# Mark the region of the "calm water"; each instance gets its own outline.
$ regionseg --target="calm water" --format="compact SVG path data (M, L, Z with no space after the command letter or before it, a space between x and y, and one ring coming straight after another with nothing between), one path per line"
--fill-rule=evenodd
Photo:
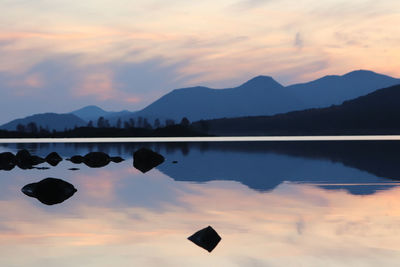
M77 154L84 155L90 151L102 151L114 156L120 156L126 159L123 163L113 163L101 168L93 168L63 160L58 166L52 167L46 163L39 166L52 168L45 170L22 170L17 167L10 171L0 171L0 266L242 266L398 266L400 259L400 162L400 141L375 141L341 142L328 142L174 143L119 144L0 144L0 152L26 148L35 155L44 156L56 150L64 159ZM74 185L79 190L62 204L48 206L22 193L21 188L28 183L37 182L47 177L60 178ZM165 156L166 161L144 175L134 168L132 154L144 145ZM188 241L187 237L210 224L223 238L211 254ZM75 171L67 170L73 167L80 168Z

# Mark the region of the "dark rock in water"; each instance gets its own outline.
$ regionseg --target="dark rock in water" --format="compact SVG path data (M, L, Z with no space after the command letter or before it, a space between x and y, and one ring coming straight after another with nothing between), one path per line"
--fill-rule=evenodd
M33 164L33 162L31 154L27 150L23 149L23 150L18 151L16 155L16 165L22 169L31 169Z
M84 156L84 163L88 166L94 168L102 167L108 165L110 161L110 157L106 153L100 152L90 152Z
M145 148L142 148L135 152L133 156L134 160L133 165L135 168L139 170L143 173L145 173L164 162L164 160L165 160L163 156L149 149Z
M56 204L61 203L72 196L77 190L73 185L63 180L55 178L48 178L36 183L32 183L24 186L21 190L23 193L31 197L37 198L41 203L48 205L52 205Z
M47 170L51 168L47 167L33 167L34 169L41 170Z
M16 163L16 158L14 154L10 152L2 152L4 153L0 153L0 170L11 170L15 167Z
M45 162L45 159L42 158L38 156L32 155L31 157L32 165L37 165Z
M209 252L210 252L217 246L221 239L221 238L215 230L210 226L207 227L193 234L192 236L188 237L188 239L197 245L203 248Z
M83 163L85 159L85 158L79 155L74 155L76 156L73 156L69 159L72 163L77 164Z
M55 152L51 152L51 153L47 155L45 159L47 163L48 163L52 166L57 166L60 161L61 163L62 159L59 155L59 154Z
M70 168L68 170L76 171L81 169L78 168Z
M177 164L179 162L177 161L172 161L173 164Z
M110 160L115 163L119 163L123 161L124 161L124 159L118 156L114 157L111 157Z

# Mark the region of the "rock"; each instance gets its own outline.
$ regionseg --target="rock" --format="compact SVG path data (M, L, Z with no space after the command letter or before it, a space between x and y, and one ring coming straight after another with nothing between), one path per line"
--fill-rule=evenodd
M85 158L79 155L74 155L76 156L73 156L69 159L72 163L77 164L83 163L85 159Z
M94 168L102 167L108 165L110 161L110 157L106 153L100 152L90 152L84 156L84 163L88 166Z
M47 163L48 163L52 166L57 166L62 160L62 159L58 153L56 152L51 152L51 153L47 155L45 159Z
M123 161L124 161L124 159L118 156L114 157L111 157L110 160L115 163L119 163Z
M32 155L31 157L32 165L37 165L45 162L45 159L42 158L38 156Z
M179 162L177 161L172 161L173 164L177 164Z
M39 182L28 184L24 186L21 190L23 193L31 197L37 198L41 203L48 205L52 205L56 204L61 203L72 196L77 190L73 185L63 180L55 178L47 178Z
M133 165L135 168L139 170L143 173L145 173L164 162L164 160L165 160L163 156L149 149L145 148L142 148L135 152L133 156L134 160Z
M210 226L198 231L188 238L192 242L210 252L217 246L221 239L221 238L215 230Z
M33 162L31 154L27 150L23 149L24 150L19 150L16 155L16 165L22 169L30 169L32 168Z
M34 169L41 170L47 170L51 168L47 167L33 167Z
M14 154L10 152L2 152L4 153L0 153L0 170L7 170L7 171L11 170L15 167L16 163L16 158Z
M70 168L68 170L76 171L81 169L78 168Z

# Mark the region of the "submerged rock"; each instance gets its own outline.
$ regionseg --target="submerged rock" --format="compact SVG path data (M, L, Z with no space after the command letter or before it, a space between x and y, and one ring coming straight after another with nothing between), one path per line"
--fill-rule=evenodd
M73 156L69 159L72 163L77 164L83 163L85 159L85 158L79 155L74 155L76 156Z
M15 167L16 163L16 158L14 154L10 152L2 152L4 153L0 153L0 170L11 170Z
M198 231L189 237L187 238L192 242L210 252L217 246L221 239L221 238L215 230L210 226Z
M103 152L90 152L84 156L84 163L88 166L94 168L102 167L108 165L110 161L110 156Z
M139 170L143 173L145 173L164 162L164 160L165 160L163 156L149 149L145 148L142 148L135 152L133 156L134 160L133 165L135 168Z
M47 170L51 168L47 167L33 167L34 169L41 170Z
M70 168L68 170L76 171L81 169L78 168Z
M21 190L24 194L37 199L44 204L48 205L52 205L56 204L61 203L72 196L77 190L73 185L63 180L55 178L47 178L39 182L28 184L24 186Z
M117 156L115 157L110 157L110 160L115 163L119 163L125 160L121 157Z
M56 152L51 152L51 153L47 155L45 159L47 163L48 163L52 166L57 166L60 161L61 163L62 159L58 153Z

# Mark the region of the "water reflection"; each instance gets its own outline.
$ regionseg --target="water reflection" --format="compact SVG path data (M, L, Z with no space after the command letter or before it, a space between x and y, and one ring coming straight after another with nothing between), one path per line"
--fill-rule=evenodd
M129 161L99 169L84 168L77 172L69 172L69 181L79 189L79 194L57 206L45 206L38 202L34 202L13 193L29 180L25 171L2 172L0 192L0 265L5 266L127 266L371 266L397 266L400 256L400 188L396 187L367 196L354 195L342 190L326 190L312 185L289 183L282 183L269 192L255 191L235 181L213 181L205 183L177 182L154 169L145 175L132 167ZM196 230L206 225L212 225L224 239L211 254L189 243L186 238ZM57 168L47 170L51 175L73 164L64 160Z
M40 155L46 155L52 151L57 151L64 157L71 157L77 154L85 154L89 152L98 151L131 158L133 153L142 147L146 147L160 153L166 157L166 162L156 167L161 171L176 180L183 181L203 182L215 180L233 180L238 181L256 190L268 191L285 181L316 184L327 189L343 189L348 190L354 194L369 194L395 186L399 177L400 169L398 153L400 149L400 141L335 141L333 142L255 142L229 143L170 143L140 144L136 143L98 144L91 143L67 144L5 144L3 150L21 149L25 148Z

